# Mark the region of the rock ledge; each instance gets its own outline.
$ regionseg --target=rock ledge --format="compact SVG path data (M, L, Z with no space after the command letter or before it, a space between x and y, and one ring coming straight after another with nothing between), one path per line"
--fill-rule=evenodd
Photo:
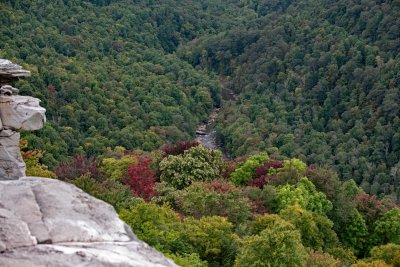
M18 180L0 181L0 266L36 267L41 266L122 266L178 266L157 251L138 239L127 225L119 219L112 206L85 193L73 185L57 180L35 177L25 177Z

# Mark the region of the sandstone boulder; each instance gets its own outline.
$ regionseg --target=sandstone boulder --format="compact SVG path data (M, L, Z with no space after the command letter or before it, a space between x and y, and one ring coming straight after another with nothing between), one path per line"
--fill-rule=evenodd
M176 266L173 262L137 238L126 224L119 219L112 206L89 195L72 185L61 181L51 179L34 177L25 177L18 180L0 181L0 266L71 266L75 267L88 266Z
M45 109L39 105L40 101L39 99L28 96L10 95L12 96L4 95L0 95L0 117L4 128L15 130L38 130L42 128L46 120L45 117Z

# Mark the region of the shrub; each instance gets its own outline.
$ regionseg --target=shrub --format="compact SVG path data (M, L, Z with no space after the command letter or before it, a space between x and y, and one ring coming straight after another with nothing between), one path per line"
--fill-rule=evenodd
M26 175L29 176L36 176L41 177L56 178L56 174L53 172L49 170L47 166L40 163L39 161L43 156L43 152L39 150L30 150L21 153L24 161L26 165Z

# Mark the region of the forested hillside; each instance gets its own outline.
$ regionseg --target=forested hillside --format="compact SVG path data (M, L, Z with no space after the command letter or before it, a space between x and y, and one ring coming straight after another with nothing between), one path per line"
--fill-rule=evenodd
M264 1L258 0L204 1L50 1L33 1L3 1L0 5L1 29L0 56L22 64L33 72L32 78L17 84L23 93L41 98L48 111L49 124L40 133L26 135L30 148L38 148L46 151L42 160L53 169L59 161L76 154L98 155L106 151L107 147L123 146L128 149L152 150L163 144L192 139L197 125L206 119L213 106L221 106L221 81L238 95L234 100L225 102L217 123L216 130L225 148L233 157L247 155L257 151L266 151L277 156L298 157L310 164L323 165L335 169L343 180L354 179L366 192L390 194L399 199L400 176L400 118L399 61L400 3L396 1L317 1Z
M310 164L314 163L335 168L342 179L354 179L365 191L374 194L390 194L396 198L400 197L400 34L400 1L259 1L242 1L257 12L258 17L221 34L201 38L180 50L181 56L196 66L207 68L225 76L231 89L238 94L237 100L226 103L218 122L217 130L227 150L235 157L256 151L263 151L293 157L298 157Z
M10 0L0 2L0 58L7 58L32 71L32 77L15 83L22 93L40 98L47 111L48 122L43 130L33 133L23 133L22 154L27 165L27 175L57 178L72 183L98 198L112 204L136 235L183 266L400 266L400 77L400 1L304 0L184 0ZM221 142L232 158L225 160L220 150L210 150L193 141L197 126L207 121L212 110L218 106L220 110L214 127Z
M122 146L128 149L141 149L150 150L158 147L164 143L193 138L196 126L201 120L206 120L212 107L220 102L220 86L217 78L193 67L171 54L180 44L191 40L201 35L219 32L242 22L249 14L238 6L220 1L127 1L67 1L24 0L20 1L0 1L0 57L10 59L32 71L32 77L15 85L24 93L40 98L47 111L48 122L44 130L35 135L27 135L30 147L45 150L43 161L52 168L61 160L73 155L83 153L90 155L102 153L109 147Z

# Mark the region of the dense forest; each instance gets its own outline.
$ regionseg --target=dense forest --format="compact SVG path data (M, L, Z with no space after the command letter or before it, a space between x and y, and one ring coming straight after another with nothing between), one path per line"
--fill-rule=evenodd
M122 146L128 149L152 150L167 142L191 139L199 122L207 119L212 107L220 104L220 85L217 76L196 69L171 53L182 43L193 39L200 35L209 34L225 30L227 25L241 24L247 12L233 5L227 5L221 1L140 1L51 1L27 1L1 1L0 6L0 56L21 64L32 72L32 77L16 84L23 94L32 95L41 99L49 121L44 130L35 135L31 134L26 136L31 147L45 150L43 161L52 168L68 156L83 153L90 155L104 153L108 147Z
M225 160L219 150L210 150L192 141L163 146L151 152L133 152L118 147L96 157L80 155L59 164L53 173L37 161L41 158L40 150L23 152L28 168L28 175L55 177L74 184L88 193L113 205L123 219L133 230L138 237L164 253L181 266L195 267L216 266L258 267L267 266L294 266L325 267L329 266L376 267L400 266L400 207L389 197L381 198L365 193L353 180L341 181L335 172L315 165L308 165L296 158L280 160L273 158L264 152L234 160Z
M29 175L55 178L72 183L90 194L111 204L138 237L184 266L400 266L400 46L400 0L365 1L245 0L6 0L0 2L0 56L21 65L32 72L32 76L14 84L23 94L38 97L47 111L48 121L43 130L23 134L21 146ZM214 108L220 108L214 126L219 140L230 159L226 159L220 150L210 150L193 141L198 125L206 122Z
M53 169L61 161L77 154L98 155L113 147L122 146L129 150L138 149L150 151L163 144L193 139L197 125L206 120L213 107L223 106L216 128L219 138L228 152L234 157L247 155L259 151L266 151L276 157L297 157L309 164L316 164L334 169L342 180L353 179L368 193L390 195L396 199L400 199L400 116L399 61L400 3L396 1L320 1L316 2L243 0L219 1L126 1L6 1L0 4L1 29L0 56L22 64L33 72L32 78L16 84L23 92L40 98L48 112L49 123L40 133L25 135L31 149L37 148L46 151L41 161ZM223 87L238 95L233 100L220 103L224 94Z
M263 150L291 157L298 157L310 164L314 163L335 168L342 179L354 179L366 192L374 194L390 194L395 198L400 199L400 60L399 56L400 42L400 1L248 1L248 5L256 11L259 17L244 25L217 35L204 37L182 50L183 57L193 64L211 69L228 78L231 89L239 94L237 100L227 103L219 119L217 130L228 151L237 156Z

